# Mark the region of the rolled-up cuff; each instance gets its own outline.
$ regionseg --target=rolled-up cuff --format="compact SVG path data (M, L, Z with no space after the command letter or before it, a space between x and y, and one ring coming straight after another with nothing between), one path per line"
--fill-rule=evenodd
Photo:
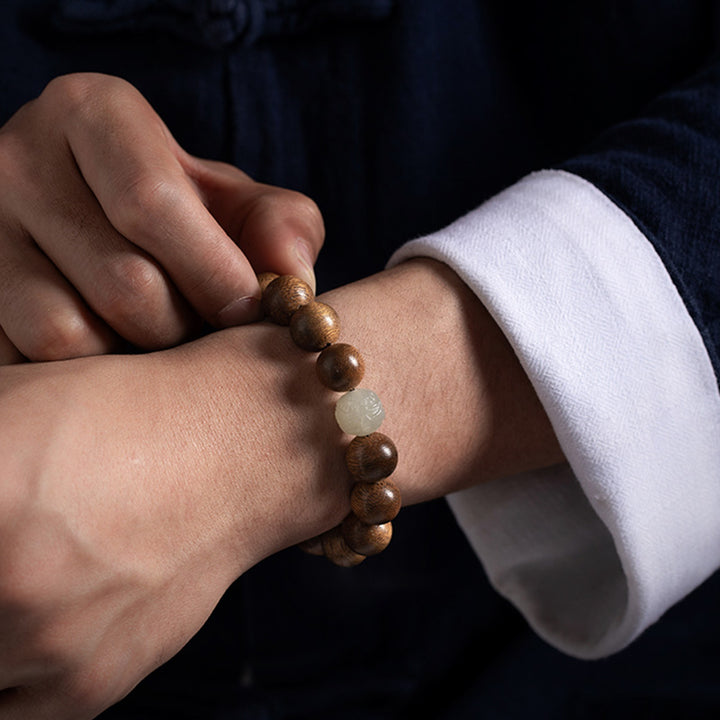
M391 265L415 256L433 257L451 266L484 303L510 341L543 404L568 461L567 465L486 483L451 496L449 502L495 587L518 607L538 633L561 650L578 657L597 658L622 649L672 605L705 580L720 564L720 403L717 382L703 341L653 246L624 213L588 181L562 171L542 171L524 179L442 231L406 244L392 258Z

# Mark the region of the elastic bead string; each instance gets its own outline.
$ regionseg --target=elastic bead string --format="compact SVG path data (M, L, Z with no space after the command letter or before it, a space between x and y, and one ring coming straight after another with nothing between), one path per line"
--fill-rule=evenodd
M346 449L345 464L354 482L350 497L351 512L340 525L321 535L301 543L299 547L310 554L324 555L335 564L346 567L357 565L370 555L377 554L386 548L392 538L392 522L401 508L400 490L388 478L394 472L398 460L397 449L390 438L377 431L386 416L379 398L372 390L357 387L364 375L365 363L359 351L351 345L338 342L340 331L339 319L333 308L316 300L310 285L295 277L263 273L257 277L262 291L262 307L267 317L279 325L289 325L291 337L297 346L306 351L319 353L316 363L316 373L321 384L332 391L343 393L336 403L335 416L341 431L355 436Z

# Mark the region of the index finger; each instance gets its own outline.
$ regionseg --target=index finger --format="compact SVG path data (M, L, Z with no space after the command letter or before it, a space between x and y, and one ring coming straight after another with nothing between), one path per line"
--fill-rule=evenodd
M74 86L65 89L75 110L63 116L68 118L64 130L76 162L111 223L124 237L147 252L159 262L181 293L204 319L217 326L226 326L249 321L257 318L260 293L255 274L248 260L207 209L174 152L175 142L162 121L139 92L125 81L105 76L87 75L66 80ZM87 97L94 93L92 104Z

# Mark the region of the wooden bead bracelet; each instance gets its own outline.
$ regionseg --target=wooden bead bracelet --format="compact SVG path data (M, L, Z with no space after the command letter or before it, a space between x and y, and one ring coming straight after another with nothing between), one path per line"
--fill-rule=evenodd
M387 478L395 471L398 458L396 447L390 438L377 431L385 416L380 400L374 392L358 386L364 375L365 365L361 354L351 345L337 342L340 336L340 324L337 314L330 306L315 300L313 291L307 283L293 276L262 273L258 278L262 292L262 307L267 317L280 325L288 325L293 342L303 350L320 353L316 362L316 371L321 384L332 391L343 393L336 403L335 416L341 431L355 436L346 449L345 464L354 481L350 497L351 512L339 526L317 537L300 544L301 549L315 555L324 555L335 564L346 567L357 565L369 555L377 554L386 548L392 537L392 521L400 511L401 499L399 488Z

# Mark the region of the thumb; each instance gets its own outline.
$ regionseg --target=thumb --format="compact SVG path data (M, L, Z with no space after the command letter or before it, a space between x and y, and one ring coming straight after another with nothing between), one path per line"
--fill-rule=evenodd
M190 158L192 165L188 172L198 185L209 210L228 235L234 240L257 273L269 271L279 274L293 274L308 282L314 290L316 285L313 267L324 241L325 231L322 216L316 203L302 193L256 182L237 168L220 162Z

